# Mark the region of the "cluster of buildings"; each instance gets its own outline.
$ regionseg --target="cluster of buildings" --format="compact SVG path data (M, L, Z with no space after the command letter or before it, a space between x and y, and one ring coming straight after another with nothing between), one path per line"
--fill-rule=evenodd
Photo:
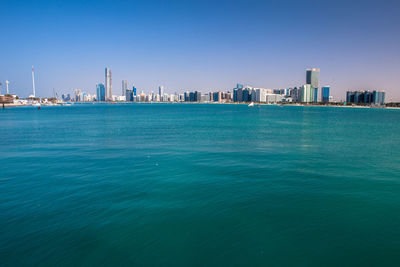
M383 105L385 102L385 92L381 90L376 90L372 91L347 91L346 96L346 103L361 104L372 105L370 104L377 105Z
M332 101L330 94L330 86L320 86L319 81L320 69L316 68L311 68L306 70L305 84L300 86L283 89L256 88L239 84L230 92L217 91L204 93L197 91L187 91L183 93L176 93L170 94L166 93L163 86L159 87L156 93L152 91L147 94L142 91L139 93L135 86L129 87L127 80L122 80L121 95L114 95L112 84L112 73L109 68L105 68L105 81L96 85L96 94L88 94L80 89L76 89L73 96L70 94L61 94L62 101L67 102L103 102L107 101L118 102L188 102L249 103L251 102L272 104L281 103L320 103L324 104ZM345 104L364 105L385 105L385 92L381 90L375 90L373 91L347 91ZM25 100L18 99L18 96L13 95L14 101L24 101L28 103L43 101L36 97L34 74L34 70L32 66L32 94ZM7 95L9 95L9 81L6 81L7 91ZM53 97L57 102L57 96Z
M254 102L267 103L290 102L306 103L327 102L331 102L330 87L328 86L319 87L319 76L320 70L315 68L306 70L306 84L298 87L283 89L252 88L248 86L245 87L239 83L233 90L233 102Z
M221 103L232 102L244 103L248 102L269 103L294 102L304 103L321 102L331 102L330 90L329 86L319 87L319 76L320 70L315 68L307 69L306 74L306 84L302 86L284 89L278 89L256 88L239 84L233 89L232 93L220 91L214 92L202 93L199 91L169 94L165 93L163 86L159 86L158 93L151 92L150 94L146 94L142 91L139 95L134 85L130 90L126 80L122 80L122 89L121 96L116 96L112 94L112 75L110 69L105 68L105 83L99 83L96 87L96 96L86 95L80 92L76 93L75 101L116 101L139 102L217 102Z
M78 89L75 92L75 97L73 98L68 94L62 96L64 101L88 102L93 101L97 101L101 102L106 101L147 102L210 102L227 103L231 102L238 103L249 103L251 102L273 104L280 103L328 103L332 101L330 93L330 86L320 86L319 81L320 69L316 68L311 68L306 70L305 84L300 86L283 89L256 88L239 84L230 92L226 92L220 91L203 93L199 91L188 91L178 94L179 93L170 94L166 93L162 85L155 94L152 90L148 95L142 91L139 93L134 85L130 89L126 80L122 80L121 95L113 95L112 80L112 74L110 68L105 68L105 83L100 83L96 85L96 95L87 94ZM346 97L346 103L355 104L365 104L382 105L385 101L385 92L381 91L348 91Z

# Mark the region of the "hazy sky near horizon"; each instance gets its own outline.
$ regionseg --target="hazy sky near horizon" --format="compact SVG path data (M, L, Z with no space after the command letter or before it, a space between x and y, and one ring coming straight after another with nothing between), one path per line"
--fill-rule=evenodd
M305 84L305 69L311 67L321 68L320 85L330 85L335 100L344 99L346 89L382 89L387 91L387 100L400 101L400 1L301 1L291 0L269 1L223 1L196 0L190 1L35 1L1 0L0 5L1 14L0 33L0 72L1 92L5 93L5 80L9 79L11 92L26 98L32 91L31 66L35 67L36 88L39 96L53 96L53 89L59 93L72 93L76 87L93 94L96 84L104 81L104 67L111 67L113 78L113 94L121 94L121 80L126 79L130 88L133 84L141 91L156 91L159 85L163 85L168 93L198 90L205 92L213 90L232 90L236 83L267 88L286 88Z

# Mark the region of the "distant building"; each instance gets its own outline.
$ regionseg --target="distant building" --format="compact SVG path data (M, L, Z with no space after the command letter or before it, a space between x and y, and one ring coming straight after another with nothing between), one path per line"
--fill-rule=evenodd
M190 92L189 95L189 100L190 102L194 102L195 100L195 93L194 92Z
M243 86L242 84L237 84L236 88L233 89L233 94L232 98L233 102L242 102Z
M105 96L106 100L112 100L112 74L110 69L109 68L105 68L105 89L106 93Z
M379 104L381 105L385 103L385 92L383 91L374 91L373 94L373 103L375 104Z
M321 101L324 102L328 102L330 101L329 96L330 98L330 88L329 86L325 86L321 88Z
M300 92L299 88L295 87L290 91L290 97L291 97L293 102L300 102L299 92Z
M100 83L98 85L97 83L96 89L97 101L105 101L106 99L106 92L104 84Z
M200 102L201 100L201 92L197 91L195 91L194 94L194 101L196 102Z
M368 104L383 105L385 102L385 92L383 91L379 91L376 90L372 91L347 91L346 94L346 101L347 103L360 104Z
M313 92L313 102L318 102L318 88L312 88Z
M372 93L373 92L367 91L354 91L350 92L347 92L347 97L346 102L357 104L367 104L371 103Z
M283 98L283 95L279 94L266 94L266 102L270 104L274 104L280 102L282 102Z
M164 101L163 97L164 95L164 87L163 86L159 86L159 94L161 99L160 100L160 101Z
M130 102L134 101L134 97L133 90L129 89L126 89L125 94L124 94L126 98L126 101L130 101Z
M222 95L220 91L216 92L215 92L211 95L213 95L213 102L221 102L222 100Z
M75 92L75 102L80 102L84 101L83 98L83 93L80 89L76 89Z
M62 94L62 99L64 102L71 101L71 97L70 94Z
M319 86L319 77L320 69L316 68L306 69L306 84L310 84L312 88L318 88Z
M237 102L241 102L245 101L243 99L243 88L238 88L237 91Z
M299 101L303 103L308 103L313 101L313 93L312 88L310 84L305 84L307 85L303 85L300 89L299 96Z
M256 102L266 102L266 95L267 93L265 89L262 88L258 88L254 91L256 91Z
M125 96L126 90L128 89L127 82L126 80L122 80L122 96Z

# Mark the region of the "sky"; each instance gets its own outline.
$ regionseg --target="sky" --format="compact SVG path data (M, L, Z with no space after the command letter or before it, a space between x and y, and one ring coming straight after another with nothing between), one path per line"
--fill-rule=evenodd
M286 88L303 85L305 81L305 70L312 67L320 68L320 85L330 85L334 100L344 100L346 90L385 90L387 101L400 101L400 1L341 1L282 0L278 1L234 0L208 0L166 1L158 0L136 1L38 1L0 0L0 72L1 92L5 94L5 79L10 81L10 92L26 98L32 91L31 69L34 65L37 94L42 97L53 96L53 90L59 94L72 93L78 88L89 93L95 93L96 84L104 81L105 66L111 68L113 81L113 94L121 95L121 80L127 80L130 88L133 84L139 91L156 92L159 85L163 85L167 93L182 92L187 90L212 91L232 91L236 83L265 88Z

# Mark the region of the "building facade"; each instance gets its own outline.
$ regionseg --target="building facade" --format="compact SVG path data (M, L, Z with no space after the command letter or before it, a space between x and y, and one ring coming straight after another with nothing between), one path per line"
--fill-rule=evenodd
M318 88L319 86L319 77L320 69L316 68L306 69L306 84L310 84L312 88Z
M98 85L97 83L96 89L97 101L105 101L106 99L106 92L104 84L100 83Z
M125 96L126 91L128 88L127 84L127 80L122 80L122 96Z
M375 90L373 91L347 91L346 94L346 101L347 103L360 104L366 104L383 105L385 102L385 92L381 90Z
M329 97L330 99L330 87L328 86L323 86L321 89L321 101L324 102L328 102L330 101Z
M106 94L105 92L105 97L107 101L112 101L112 74L110 69L109 68L105 68L105 88Z

